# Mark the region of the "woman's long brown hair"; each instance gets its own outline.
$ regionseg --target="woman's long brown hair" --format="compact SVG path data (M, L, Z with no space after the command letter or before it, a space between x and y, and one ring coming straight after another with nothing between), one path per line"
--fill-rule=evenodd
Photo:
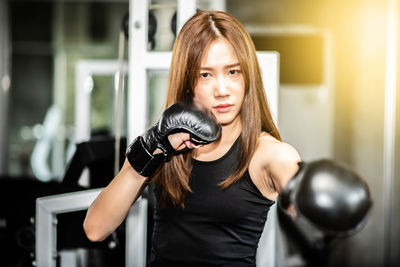
M278 130L273 121L266 98L253 42L242 24L230 14L218 11L199 11L185 23L177 37L174 45L171 66L169 74L169 86L166 106L181 101L191 102L194 94L194 89L198 79L201 59L208 45L218 38L225 38L233 47L237 55L245 82L245 96L241 110L242 131L241 136L241 151L239 163L233 173L220 184L225 189L240 179L248 168L262 130L267 132L277 139L281 140ZM156 184L162 188L160 198L161 206L170 203L183 208L186 193L191 191L189 180L193 164L191 153L176 155L158 171L153 180Z

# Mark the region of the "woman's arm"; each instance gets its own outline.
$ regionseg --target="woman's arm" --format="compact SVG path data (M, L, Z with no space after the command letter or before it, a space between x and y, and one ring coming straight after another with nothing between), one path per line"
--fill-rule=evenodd
M301 160L296 150L291 146L285 143L275 142L269 145L270 151L270 159L267 164L269 165L269 175L273 182L275 190L281 196L278 200L279 207L286 210L295 221L303 217L308 219L299 221L296 227L301 231L309 232L318 229L324 233L346 235L354 233L360 229L365 223L365 218L370 209L372 201L370 197L368 186L354 171L347 167L330 160L323 160L313 161L308 163L302 162L300 171L300 165L298 164Z
M276 199L291 178L294 176L298 169L298 164L301 160L299 155L295 149L289 144L281 142L267 133L263 133L260 137L254 154L250 163L249 170L253 181L263 195L272 200Z
M88 239L92 241L102 241L116 229L122 222L125 218L131 206L141 194L146 184L147 178L140 175L133 169L126 159L120 171L111 182L99 195L91 205L88 210L86 216L83 226Z
M252 171L253 170L255 178L260 177L260 181L258 182L260 190L265 192L272 200L279 194L289 181L296 173L298 169L298 163L301 159L297 151L290 145L280 141L265 132L261 134L255 153L252 160L254 164L250 164L250 169L253 165Z
M196 147L196 144L207 144L216 140L220 137L221 127L207 111L186 103L175 103L166 109L163 113L160 120L157 125L151 128L142 136L137 137L128 147L126 154L127 157L121 170L108 186L102 191L89 208L84 223L84 229L87 236L91 241L99 241L103 240L119 226L126 216L131 206L141 194L148 178L153 176L155 172L164 162L166 158L175 154L176 150L187 148L191 149Z
M273 181L276 190L279 195L283 189L292 177L295 175L299 168L298 163L302 161L297 151L290 145L286 143L281 142L273 145L273 155L268 163L269 167L268 168L270 172L270 176Z

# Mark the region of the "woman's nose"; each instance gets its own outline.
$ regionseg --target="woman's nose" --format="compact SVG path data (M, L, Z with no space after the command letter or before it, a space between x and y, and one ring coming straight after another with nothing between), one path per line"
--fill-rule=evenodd
M215 88L215 95L221 97L221 96L225 96L229 95L229 89L227 83L224 78L219 76L217 80L217 82Z

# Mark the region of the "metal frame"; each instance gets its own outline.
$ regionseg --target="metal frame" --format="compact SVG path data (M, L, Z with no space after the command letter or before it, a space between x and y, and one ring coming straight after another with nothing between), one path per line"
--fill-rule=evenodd
M75 129L74 139L75 143L83 142L89 140L91 135L90 124L90 110L91 100L90 96L93 88L93 82L92 75L114 75L118 80L118 73L120 66L120 62L117 60L87 60L80 60L76 63L75 76ZM86 167L79 180L81 185L87 185L88 181L88 170ZM122 70L124 74L128 73L128 65L125 61L122 66ZM115 83L115 100L117 100L117 83Z
M257 51L256 53L261 72L261 74L265 91L272 116L276 123L279 123L278 118L279 88L279 66L280 62L279 53L271 51L265 52L261 51Z
M128 114L136 114L136 116L130 116L128 122L128 141L145 131L147 114L147 90L148 86L147 79L147 71L152 69L157 70L167 70L171 61L172 52L154 52L148 51L147 46L148 18L149 0L141 0L137 1L131 0L129 11L130 16L129 29L130 42L129 47L129 70L128 103ZM180 15L177 15L177 25L181 25L180 20L182 19ZM182 1L182 3L188 6L192 1ZM190 6L184 9L191 9ZM194 12L187 12L191 14Z
M129 36L132 36L129 46L129 52L130 56L129 63L130 67L129 70L128 109L128 114L141 114L141 116L133 116L129 118L128 127L128 136L130 140L144 132L147 124L148 113L147 108L147 92L146 88L148 88L147 73L150 70L168 70L171 62L172 52L162 52L148 51L147 46L148 42L147 38L148 28L148 15L150 0L131 0L129 11L130 16L129 29ZM196 12L196 0L177 0L177 33L188 19ZM221 0L217 1L209 1L211 8L218 9L225 8L225 1ZM138 36L143 38L136 38Z
M90 136L90 102L91 104L90 96L92 88L91 80L93 75L114 75L118 72L119 66L119 60L81 60L76 63L75 103L75 134L74 138L77 143L89 140ZM123 65L123 72L128 74L128 66L126 62Z
M57 220L56 216L59 214L82 210L86 210L104 188L96 189L37 198L36 203L36 239L35 243L36 251L36 266L55 267L58 255L56 244L57 244ZM125 266L130 267L140 267L145 266L146 260L147 234L147 208L148 200L144 198L139 198L131 208L126 219L126 253Z
M392 222L393 188L395 176L395 150L396 128L396 101L398 58L398 48L399 38L398 34L399 12L399 0L389 0L387 6L386 47L386 55L385 90L384 126L383 153L383 172L384 218L384 259L383 266L390 266L392 263L392 238Z
M0 1L0 68L0 174L6 174L8 165L7 160L8 152L7 154L8 146L8 103L10 84L10 44L8 12L8 1Z
M279 54L276 52L256 52L261 71L261 74L263 81L264 88L266 93L272 115L276 123L278 123L278 99L279 77ZM262 235L260 239L256 257L257 266L268 267L272 267L276 266L277 260L277 234L278 226L276 209L276 205L273 205L270 210L268 215L268 219L264 227Z

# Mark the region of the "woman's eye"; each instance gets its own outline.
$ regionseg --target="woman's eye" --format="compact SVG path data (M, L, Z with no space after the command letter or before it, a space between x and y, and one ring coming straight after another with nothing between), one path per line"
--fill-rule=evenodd
M230 75L234 75L240 73L240 70L230 70L229 73Z
M208 73L202 73L200 74L201 78L206 78L210 77L210 74Z

